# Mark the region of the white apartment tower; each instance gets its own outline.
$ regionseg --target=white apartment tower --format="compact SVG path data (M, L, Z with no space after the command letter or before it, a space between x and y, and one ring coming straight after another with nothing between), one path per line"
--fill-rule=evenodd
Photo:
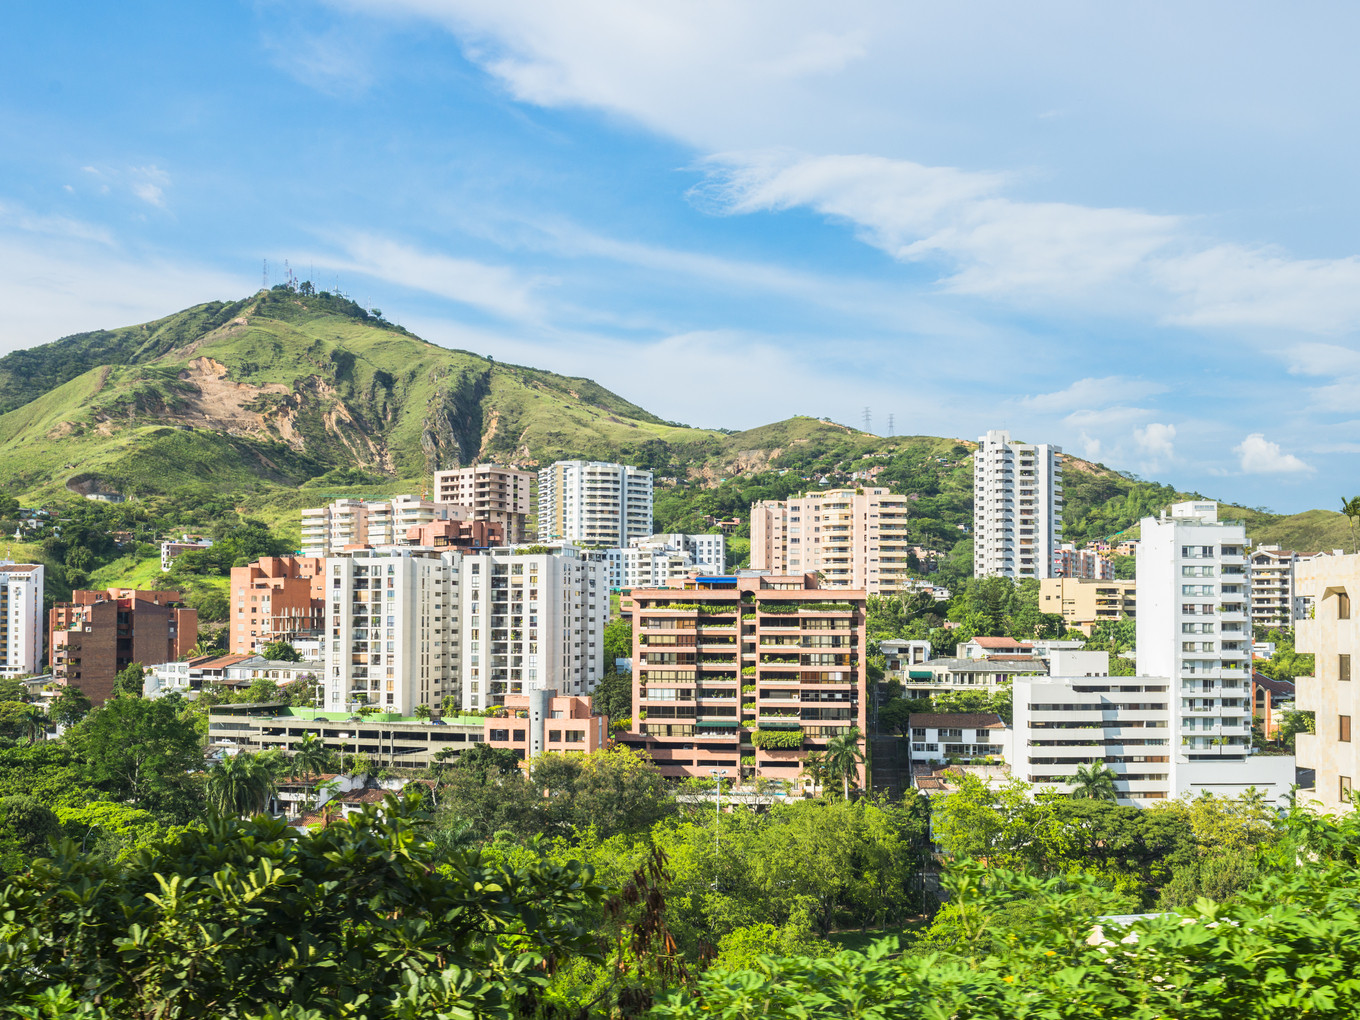
M653 528L653 477L651 471L621 464L575 460L557 462L539 472L537 523L539 539L543 541L559 540L600 548L621 548L627 546L631 539L651 536Z
M1186 792L1233 796L1254 785L1272 800L1287 792L1294 779L1294 758L1253 756L1251 745L1251 653L1252 635L1245 527L1241 522L1219 522L1216 502L1176 503L1159 518L1143 518L1137 554L1138 612L1135 630L1138 674L1170 678L1172 796Z
M1053 576L1054 555L1060 548L1062 529L1062 448L1046 444L1024 444L1012 440L1008 431L992 430L980 439L974 459L974 575L980 577L1044 578Z
M0 562L0 677L16 677L42 673L44 666L42 652L45 618L43 607L45 568L40 564L20 564Z
M457 552L437 553L431 549L390 547L381 549L361 549L328 558L326 566L326 616L324 705L327 712L352 712L366 703L390 712L409 716L421 703L437 710L446 695L457 694L459 657L458 604L460 557Z
M433 495L439 503L469 507L472 520L484 520L501 524L507 545L528 541L528 520L532 510L532 473L491 464L478 464L465 467L435 472L433 476Z
M462 557L458 613L462 638L461 705L468 710L503 704L506 696L550 688L565 696L589 694L604 671L604 629L609 613L609 586L604 555L566 546L543 552L492 549Z

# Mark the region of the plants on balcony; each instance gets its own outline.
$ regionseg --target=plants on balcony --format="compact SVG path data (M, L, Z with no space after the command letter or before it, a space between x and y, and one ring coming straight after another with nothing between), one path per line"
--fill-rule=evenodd
M802 746L803 736L802 730L797 729L779 730L757 729L750 734L750 741L756 748L768 750L797 749Z
M744 666L741 671L743 676L754 676L756 673L756 666Z

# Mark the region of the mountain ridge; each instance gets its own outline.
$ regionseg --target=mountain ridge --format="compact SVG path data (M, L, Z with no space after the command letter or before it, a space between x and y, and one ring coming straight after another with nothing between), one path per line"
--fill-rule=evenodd
M433 470L489 459L530 468L561 458L628 460L691 488L713 489L728 479L774 471L837 481L854 477L857 468L887 467L899 491L952 492L954 502L971 499L971 472L961 468L974 442L931 436L881 437L833 422L799 416L738 432L669 423L586 377L567 376L433 344L342 297L303 286L299 289L280 286L237 301L203 303L147 323L75 334L0 358L0 484L25 500L47 499L64 491L121 495L239 493L245 503L352 469L422 489ZM1340 545L1348 532L1341 515L1319 509L1288 518L1235 508L1286 546L1296 534L1321 549ZM1089 489L1089 507L1125 501L1124 518L1137 510L1130 495L1139 482L1108 467L1071 457L1067 467L1072 490Z

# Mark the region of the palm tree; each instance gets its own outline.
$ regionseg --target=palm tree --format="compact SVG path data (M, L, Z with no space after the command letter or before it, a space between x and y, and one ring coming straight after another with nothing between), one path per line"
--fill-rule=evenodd
M277 789L276 776L268 762L259 755L242 752L221 761L207 776L207 792L208 803L221 815L241 817L264 812L269 799Z
M1108 768L1102 760L1097 760L1089 765L1079 766L1071 781L1072 789L1068 795L1073 799L1086 799L1115 801L1119 798L1113 783L1118 775Z
M1360 495L1347 500L1343 497L1341 512L1347 517L1351 532L1353 553L1360 551L1357 549L1356 526L1357 520L1360 520Z
M291 747L292 753L289 764L289 778L295 778L300 774L312 775L321 773L328 762L330 753L315 733L306 733L300 741Z
M843 781L844 798L848 800L851 776L857 774L857 766L865 762L865 757L859 746L861 734L857 727L852 727L844 733L832 738L828 743L825 755L829 776L840 776Z
M819 789L828 776L827 763L823 752L813 751L808 753L804 760L802 772L803 776L812 782L814 793Z
M19 721L29 738L29 745L33 746L40 737L44 737L50 720L39 705L28 705L19 716Z
M432 708L427 704L417 704L413 710L413 714L417 719L428 720L432 714Z

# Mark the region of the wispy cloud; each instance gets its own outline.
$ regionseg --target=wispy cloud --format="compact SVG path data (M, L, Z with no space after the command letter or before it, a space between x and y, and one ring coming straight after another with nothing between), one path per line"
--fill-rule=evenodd
M1061 413L1083 409L1098 408L1126 400L1137 400L1166 392L1169 387L1160 383L1120 376L1108 376L1100 378L1081 378L1060 391L1021 398L1020 405L1035 411Z

